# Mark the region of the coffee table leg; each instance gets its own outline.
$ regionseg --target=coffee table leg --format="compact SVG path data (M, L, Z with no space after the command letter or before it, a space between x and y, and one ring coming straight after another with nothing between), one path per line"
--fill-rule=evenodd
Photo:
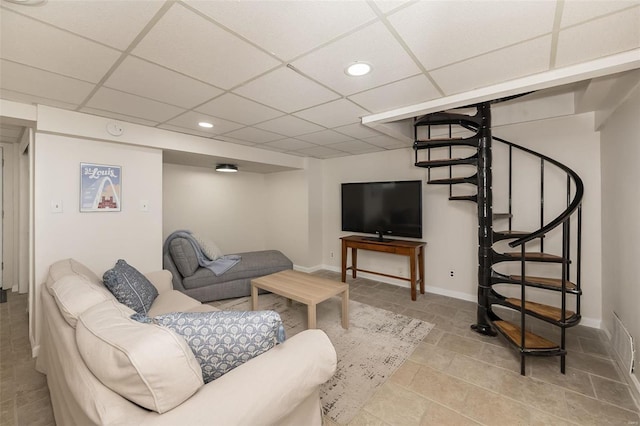
M254 285L252 283L251 288L251 296L252 306L252 310L258 310L258 288Z
M349 291L347 288L342 294L342 326L344 329L348 329L349 325Z
M308 307L308 329L315 329L316 327L316 305L314 304L309 304Z

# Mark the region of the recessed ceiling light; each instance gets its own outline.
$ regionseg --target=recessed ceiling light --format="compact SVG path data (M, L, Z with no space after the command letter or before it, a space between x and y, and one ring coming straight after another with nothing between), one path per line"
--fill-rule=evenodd
M211 123L209 122L205 122L203 121L198 123L199 126L205 128L212 128L215 126Z
M355 62L347 67L345 70L345 74L352 76L362 76L368 74L372 69L371 65L365 62Z
M231 164L218 164L216 167L216 171L221 172L229 172L233 173L238 171L238 169L237 165Z

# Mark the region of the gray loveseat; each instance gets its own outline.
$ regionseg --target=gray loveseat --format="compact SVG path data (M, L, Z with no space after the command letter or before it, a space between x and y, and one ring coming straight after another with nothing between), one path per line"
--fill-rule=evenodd
M217 276L210 270L199 266L196 253L191 243L185 238L172 238L163 257L164 268L173 274L173 287L191 297L203 302L246 296L250 296L250 283L252 279L284 270L293 268L293 262L278 250L271 250L237 253L241 258L240 262L221 275Z

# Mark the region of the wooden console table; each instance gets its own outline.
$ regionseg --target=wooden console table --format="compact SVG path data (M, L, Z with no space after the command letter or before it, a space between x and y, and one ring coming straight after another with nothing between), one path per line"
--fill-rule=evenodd
M427 243L401 240L392 240L378 241L376 237L365 237L352 235L352 236L341 237L342 243L342 282L346 282L346 271L351 269L354 280L358 271L409 281L411 284L411 299L415 301L417 296L416 286L419 282L421 295L425 293L424 269L424 249ZM408 256L410 259L410 278L403 277L376 272L357 268L357 250L359 249ZM352 265L347 267L348 248L351 248ZM416 276L416 262L418 267L418 276Z

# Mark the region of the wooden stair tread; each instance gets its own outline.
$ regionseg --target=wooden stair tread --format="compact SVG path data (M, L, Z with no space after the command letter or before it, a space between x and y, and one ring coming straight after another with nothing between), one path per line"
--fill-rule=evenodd
M559 345L542 337L529 332L525 332L525 349L543 349L550 350L559 349ZM508 339L518 346L521 347L521 331L520 327L506 321L501 320L499 321L494 321L493 325L497 327Z
M560 256L554 255L546 253L536 252L525 252L525 259L528 260L551 261L561 261L564 259ZM501 253L505 256L512 257L516 259L521 259L521 252L508 252L506 253Z
M535 313L541 316L558 322L562 321L561 314L561 309L551 306L529 301L525 301L525 310ZM519 307L523 306L520 299L511 298L507 298L506 301L512 305ZM573 311L565 310L565 320L572 317L575 313Z
M556 287L561 290L562 284L562 280L560 279L543 277L533 276L525 276L525 281L536 284L552 287ZM573 291L577 289L577 285L572 282L566 281L565 285L567 290L571 290ZM515 281L521 281L522 277L519 275L512 275L508 277Z

